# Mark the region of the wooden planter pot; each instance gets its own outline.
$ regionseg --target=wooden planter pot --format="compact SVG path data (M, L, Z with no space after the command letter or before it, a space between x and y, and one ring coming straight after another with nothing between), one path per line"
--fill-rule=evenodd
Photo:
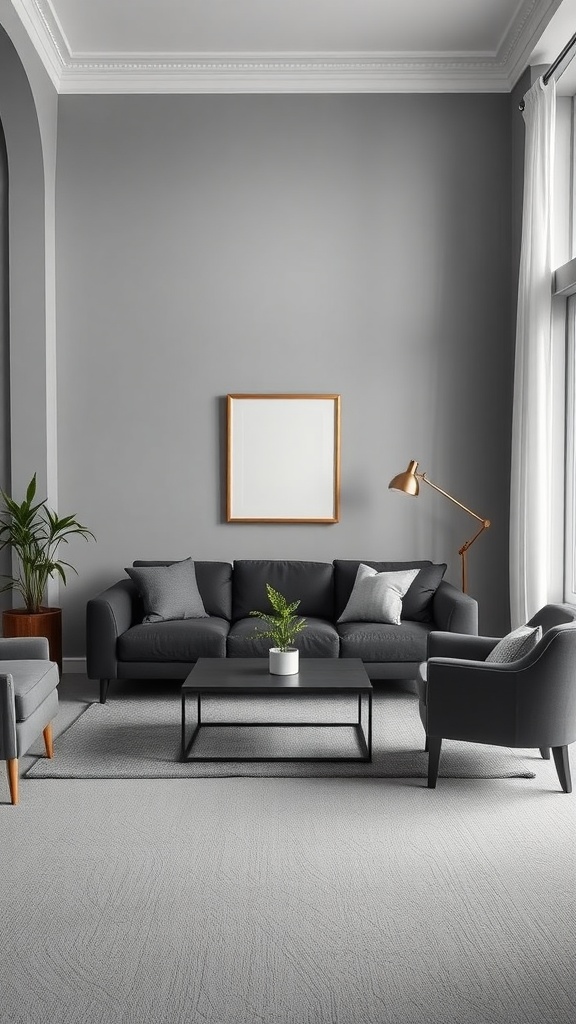
M30 613L23 609L12 609L3 611L3 633L5 637L25 637L42 636L47 638L49 643L50 659L58 664L60 675L62 675L62 608L52 608L44 607L37 613Z

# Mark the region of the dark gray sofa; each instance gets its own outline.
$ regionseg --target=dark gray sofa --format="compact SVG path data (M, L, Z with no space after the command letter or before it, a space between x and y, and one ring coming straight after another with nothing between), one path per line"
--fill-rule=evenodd
M197 585L208 617L143 623L143 607L134 581L124 578L87 603L87 677L100 680L100 699L105 700L110 679L184 679L199 657L267 657L269 642L253 636L259 620L249 616L250 610L267 608L265 583L269 583L290 600L300 600L299 613L307 619L307 627L297 639L302 658L337 657L361 658L371 679L414 679L420 662L426 658L427 638L432 630L478 634L478 611L476 601L443 580L437 585L442 572L429 561L397 562L362 561L379 572L415 568L421 570L403 599L402 622L398 625L363 622L336 622L350 598L360 560L309 561L244 559L233 562L195 561ZM133 566L170 565L169 561L135 561Z

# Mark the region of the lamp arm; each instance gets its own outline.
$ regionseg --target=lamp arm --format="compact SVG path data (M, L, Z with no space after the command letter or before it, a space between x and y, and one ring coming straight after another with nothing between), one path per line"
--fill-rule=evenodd
M479 530L474 534L474 536L463 544L458 553L462 555L465 553L485 529L489 528L491 524L489 520L483 520Z
M467 593L468 570L467 569L467 552L470 547L483 531L491 525L490 520L482 520L479 530L467 541L462 545L458 552L461 557L462 575L462 589L464 593Z
M455 498L446 491L434 483L427 477L425 473L416 473L415 476L419 478L469 514L483 524L481 528L472 540L468 542L468 547L482 531L490 526L490 521L480 516Z

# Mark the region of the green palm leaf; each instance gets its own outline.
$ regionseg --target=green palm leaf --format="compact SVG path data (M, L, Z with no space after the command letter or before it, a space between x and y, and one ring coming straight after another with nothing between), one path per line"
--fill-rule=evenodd
M27 611L37 611L42 602L48 580L57 576L66 584L66 570L77 571L70 563L57 558L59 544L68 544L70 536L79 535L87 541L95 538L93 532L76 520L74 515L60 516L48 507L46 500L32 504L36 495L37 482L35 473L27 487L24 501L19 503L0 489L0 496L4 506L0 512L0 550L9 546L16 557L18 568L13 576L3 576L6 581L0 592L11 589L21 594Z

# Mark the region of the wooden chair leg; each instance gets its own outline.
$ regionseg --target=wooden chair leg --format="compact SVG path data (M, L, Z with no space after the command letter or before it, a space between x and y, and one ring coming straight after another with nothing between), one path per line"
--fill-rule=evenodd
M7 770L10 794L12 806L18 804L19 800L19 792L18 788L19 784L18 758L7 759Z
M542 748L538 748L540 749L541 757L546 760L549 760L551 755L550 748L548 747L544 747Z
M49 723L43 731L43 735L45 746L46 754L47 758L53 758L53 738L52 723Z
M428 788L435 788L437 779L441 751L442 737L432 736L428 736L428 748L429 752L428 765Z
M572 786L568 752L568 747L566 745L551 748L557 772L562 789L566 793L572 793Z
M109 679L100 679L100 703L106 703L108 689L110 681Z

